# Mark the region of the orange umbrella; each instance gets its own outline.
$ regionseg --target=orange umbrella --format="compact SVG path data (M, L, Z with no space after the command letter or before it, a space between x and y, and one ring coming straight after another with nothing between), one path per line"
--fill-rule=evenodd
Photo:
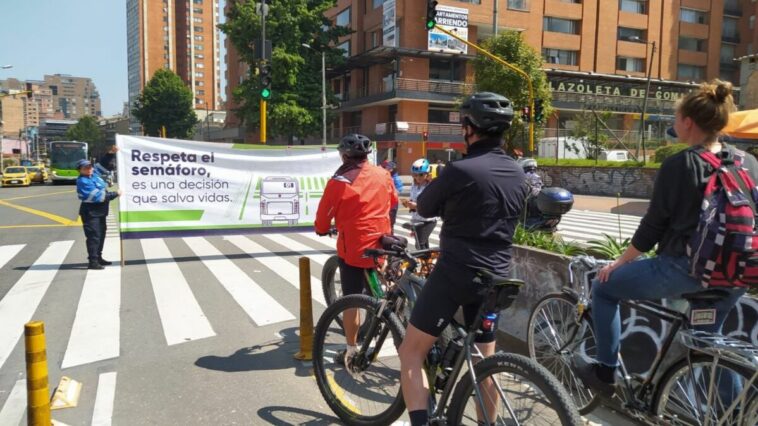
M733 138L740 139L758 139L758 109L754 109L735 112L730 114L728 123L722 131L722 133Z

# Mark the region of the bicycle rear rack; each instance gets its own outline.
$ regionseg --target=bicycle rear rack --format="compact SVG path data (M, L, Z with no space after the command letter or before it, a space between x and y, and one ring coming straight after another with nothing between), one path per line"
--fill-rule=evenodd
M747 342L718 334L694 330L682 330L680 333L682 343L688 348L717 357L725 359L752 369L758 369L758 348Z

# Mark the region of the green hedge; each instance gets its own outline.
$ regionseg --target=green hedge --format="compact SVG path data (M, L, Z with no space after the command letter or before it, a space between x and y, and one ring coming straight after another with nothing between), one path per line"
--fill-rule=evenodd
M622 162L585 159L565 159L545 158L537 158L539 167L546 166L586 167L596 167L619 168L637 168L641 167L648 168L659 168L661 164L653 163L648 163L643 166L641 162L631 161Z
M671 145L665 146L656 149L655 154L655 160L657 163L661 163L667 158L683 150L688 148L688 145L684 144L675 144Z

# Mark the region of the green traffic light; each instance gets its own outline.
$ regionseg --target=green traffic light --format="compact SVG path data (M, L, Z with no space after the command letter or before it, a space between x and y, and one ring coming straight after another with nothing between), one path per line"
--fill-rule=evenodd
M433 20L428 20L426 23L426 27L429 31L430 30L434 29L436 22Z
M272 93L270 89L266 88L265 88L260 91L261 98L266 99L264 100L270 99Z

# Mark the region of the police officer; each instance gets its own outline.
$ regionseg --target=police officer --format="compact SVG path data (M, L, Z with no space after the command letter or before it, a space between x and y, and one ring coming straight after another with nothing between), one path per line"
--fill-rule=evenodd
M121 195L121 191L113 192L107 190L107 185L101 176L108 171L99 164L95 168L89 160L83 159L78 161L76 166L80 174L77 180L77 195L81 203L79 212L83 224L89 261L88 268L99 270L112 263L102 258L102 254L106 230L106 219L109 209L109 202ZM105 155L99 163L108 164L117 150L114 144L110 153Z

